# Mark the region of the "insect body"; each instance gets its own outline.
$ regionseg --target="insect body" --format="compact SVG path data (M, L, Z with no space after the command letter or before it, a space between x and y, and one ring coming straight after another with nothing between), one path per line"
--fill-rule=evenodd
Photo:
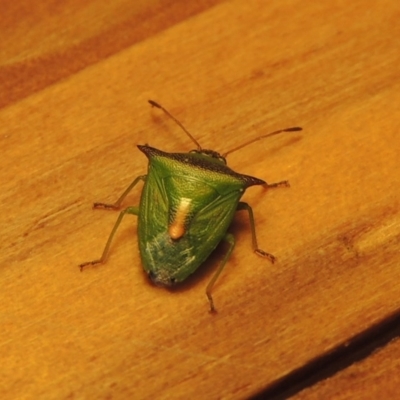
M271 184L254 177L237 173L226 165L226 153L222 155L212 150L203 149L186 129L166 110L156 102L149 101L151 105L160 108L180 126L197 145L197 149L189 153L168 153L146 145L137 146L147 157L149 161L147 175L137 177L114 204L95 203L94 208L119 209L124 198L139 181L143 179L144 183L139 207L129 207L122 211L113 228L100 259L82 264L81 268L89 264L97 264L106 260L113 237L124 215L128 213L138 215L138 236L140 253L144 269L155 284L162 286L171 286L183 281L203 263L222 240L226 241L229 246L224 258L207 287L206 292L210 305L210 311L216 311L211 293L213 285L222 271L235 245L234 236L227 231L237 210L247 210L250 218L254 251L261 256L268 257L273 263L274 257L258 248L255 231L252 209L247 203L240 202L240 198L248 187L258 185L268 187L289 186L287 181ZM298 131L302 128L295 127L271 133L256 140L285 131ZM232 152L254 141L254 140L229 151Z

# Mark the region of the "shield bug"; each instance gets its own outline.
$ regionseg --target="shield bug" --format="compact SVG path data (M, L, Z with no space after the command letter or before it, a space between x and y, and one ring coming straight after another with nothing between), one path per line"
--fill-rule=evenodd
M288 128L260 136L222 154L212 150L203 149L197 141L175 117L155 101L148 100L152 106L160 109L180 126L198 148L187 153L168 153L146 145L138 145L139 150L145 154L148 159L148 173L137 177L128 187L114 204L94 203L94 208L119 210L123 201L127 195L140 180L144 182L139 206L128 207L121 211L109 236L100 259L80 264L81 271L85 266L106 262L112 240L124 216L129 213L138 216L138 237L140 253L144 270L156 285L170 287L184 281L206 260L221 241L227 242L228 248L220 264L206 288L211 313L215 311L212 293L212 288L225 266L235 246L235 238L228 230L236 211L243 210L247 211L250 222L253 249L255 253L274 262L275 257L258 248L253 212L251 207L240 199L248 187L256 185L261 185L267 188L289 186L287 181L269 184L258 178L238 173L227 167L226 156L256 141L284 132L301 131L300 127Z

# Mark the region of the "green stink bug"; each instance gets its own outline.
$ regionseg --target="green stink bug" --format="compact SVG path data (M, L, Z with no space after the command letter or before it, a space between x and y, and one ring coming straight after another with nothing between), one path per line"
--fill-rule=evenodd
M140 253L144 270L156 285L169 287L185 280L209 257L211 253L223 239L229 246L219 266L206 288L206 294L209 301L211 312L216 312L211 292L215 282L221 273L235 246L235 237L227 232L236 211L244 210L248 212L251 228L253 249L257 254L274 262L275 257L258 248L252 207L239 200L248 187L256 185L272 188L289 185L287 181L269 184L259 178L237 173L228 167L226 161L227 155L256 141L283 132L299 131L303 128L296 127L280 130L264 135L243 144L223 154L210 150L202 149L200 145L179 121L163 107L154 101L148 100L151 105L160 109L176 122L196 145L197 149L187 153L168 153L146 145L138 145L139 150L145 154L149 161L147 175L138 176L128 187L114 204L95 203L93 208L100 208L118 210L127 195L139 181L144 181L139 207L132 206L122 210L109 236L100 259L80 264L81 271L84 266L106 262L112 240L125 214L132 214L138 216L138 237Z

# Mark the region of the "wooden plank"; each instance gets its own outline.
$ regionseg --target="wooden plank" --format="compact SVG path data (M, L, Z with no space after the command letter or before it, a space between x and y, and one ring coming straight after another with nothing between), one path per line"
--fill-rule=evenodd
M0 325L4 328L1 344L4 366L0 380L4 398L166 398L245 398L381 320L399 307L399 243L400 231L398 170L399 126L399 6L394 2L321 3L292 1L266 2L225 2L152 37L45 88L0 110L1 170L1 297ZM134 144L147 143L167 151L187 151L192 145L172 123L145 103L149 97L159 101L184 123L204 147L224 151L240 143L278 128L302 124L305 132L278 137L247 148L227 159L233 169L274 182L289 178L292 188L266 192L256 187L244 195L254 209L260 246L279 258L274 266L251 253L248 220L239 214L232 229L238 240L236 251L213 293L219 314L210 316L204 290L223 252L223 246L188 284L173 292L152 287L143 274L136 243L136 221L127 219L121 228L107 265L80 273L76 264L98 256L117 215L89 209L93 201L114 201L135 176L146 172L146 161ZM138 204L139 189L128 198L126 204Z
M110 2L95 0L70 0L59 3L49 0L41 0L36 2L3 0L0 24L2 28L2 50L0 54L0 107L10 104L48 86L135 44L145 40L163 30L195 15L221 2L217 0L202 0L194 2L162 0L131 1L127 0L117 0Z
M367 400L381 398L398 398L398 393L400 370L400 341L397 339L385 347L380 349L363 361L355 364L332 377L320 382L311 388L306 389L292 398L297 400L306 399L308 400L326 398L341 400L349 399L362 398Z

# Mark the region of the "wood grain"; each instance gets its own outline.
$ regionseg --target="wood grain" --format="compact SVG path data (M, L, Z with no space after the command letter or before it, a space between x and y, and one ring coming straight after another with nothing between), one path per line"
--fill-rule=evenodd
M258 1L204 2L192 7L183 2L139 2L132 10L130 2L117 1L108 6L99 1L69 2L63 6L44 0L36 10L7 1L1 17L7 26L0 68L0 91L1 192L0 323L4 330L0 344L3 363L0 385L3 399L72 398L246 398L398 310L400 305L399 286L400 237L399 190L400 69L399 34L400 5L390 0L318 3L292 0L266 2ZM213 292L219 314L210 316L204 290L223 253L223 246L189 282L173 292L150 286L143 273L137 248L136 221L128 218L121 226L107 264L80 273L77 264L98 257L117 215L90 209L93 201L114 201L135 177L146 172L146 160L134 145L146 143L167 151L187 151L193 146L177 127L146 103L150 97L160 102L185 124L205 148L225 151L246 140L280 128L302 125L304 132L284 135L246 148L227 159L232 169L273 182L288 178L292 188L266 192L259 188L250 189L243 198L253 206L260 247L279 258L274 266L252 254L248 220L239 213L232 228L238 242L235 252ZM385 381L371 379L357 398L381 385L398 387L383 356L378 358ZM126 205L139 203L139 189L126 200Z
M365 399L390 398L398 398L399 373L400 371L399 359L400 351L399 340L397 339L387 346L379 350L365 360L354 365L332 377L325 380L310 388L306 389L292 398L297 400L306 399L308 400L326 398L343 399L352 399L361 398Z

